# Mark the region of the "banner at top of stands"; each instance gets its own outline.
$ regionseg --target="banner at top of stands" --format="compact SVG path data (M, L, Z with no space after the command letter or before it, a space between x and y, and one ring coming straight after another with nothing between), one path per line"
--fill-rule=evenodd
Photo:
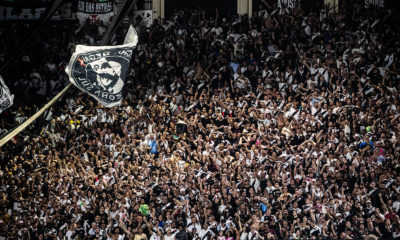
M113 14L114 8L114 0L66 0L64 4L60 8L52 17L53 20L68 19L75 19L75 14L78 14L77 18L80 20L92 17L93 18L95 17L87 14L96 15L96 18L105 13L108 16L101 16L101 20L108 23L110 18ZM14 0L14 2L7 2L10 0L0 0L0 20L32 20L39 19L47 7L51 4L51 0L24 1Z

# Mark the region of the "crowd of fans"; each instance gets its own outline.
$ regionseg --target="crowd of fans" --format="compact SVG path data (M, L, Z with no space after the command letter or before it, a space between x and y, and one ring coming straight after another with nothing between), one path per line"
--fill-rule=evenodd
M262 1L260 8L251 16L208 17L200 10L178 11L169 19L155 20L151 28L139 28L140 40L131 62L132 68L128 74L123 103L120 107L104 108L92 98L74 89L47 112L37 128L24 131L1 149L0 196L0 239L164 239L239 240L278 239L359 239L367 236L382 239L400 239L400 158L399 49L399 27L389 9L349 5L344 0L338 14L331 14L329 5L306 15L297 4L294 8L278 7L270 1ZM15 74L24 74L16 84L30 83L31 77L64 86L67 78L62 70L76 43L95 44L104 32L105 27L68 25L54 24L57 33L43 39L44 51L54 51L54 58L42 58L40 69L30 65ZM16 115L24 113L24 106L4 112L11 117L1 119L1 128L6 129L16 123ZM43 96L43 101L52 94L47 90ZM25 60L35 57L26 52Z

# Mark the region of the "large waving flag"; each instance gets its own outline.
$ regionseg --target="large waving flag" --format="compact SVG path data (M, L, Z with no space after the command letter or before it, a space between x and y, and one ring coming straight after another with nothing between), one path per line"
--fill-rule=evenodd
M4 82L2 77L0 75L0 113L1 113L6 109L10 107L13 103L14 95L11 94L9 89Z
M138 39L138 35L134 28L130 26L123 45L111 46L93 46L77 45L75 50L65 71L69 76L70 82L83 91L92 96L103 104L104 106L109 107L120 105L122 101L122 92L133 49L137 45Z

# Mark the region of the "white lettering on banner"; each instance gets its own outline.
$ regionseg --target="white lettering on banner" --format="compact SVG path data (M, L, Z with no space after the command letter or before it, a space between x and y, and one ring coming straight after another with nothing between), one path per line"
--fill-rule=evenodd
M370 6L368 5L373 5L377 7L385 7L385 0L365 0L364 3L365 3L365 7L367 8Z
M103 4L97 4L96 7L96 11L97 13L102 12L103 12Z
M96 5L96 13L104 13L112 11L112 3L100 3Z
M367 8L370 6L368 5L373 5L377 7L383 7L381 8L385 7L385 0L364 0L365 6Z
M104 51L106 52L102 52L88 55L84 56L82 56L85 63L86 62L90 62L98 60L104 57L110 56L110 52L108 51ZM117 56L122 56L126 58L130 58L132 55L132 50L121 50L113 54L119 55Z
M90 91L94 88L93 87L92 83L88 82L87 79L82 78L78 78L81 82L83 86L85 86L88 91Z
M120 51L116 54L123 56L127 58L130 58L132 55L132 50L122 50Z
M105 92L97 90L97 91L94 92L97 96L101 98L106 99L113 101L117 99L118 99L122 98L122 94L119 94L121 93L115 95L107 93L108 92Z
M298 0L278 0L278 6L279 8L283 8L284 6L288 8L294 8L295 6L295 2Z
M111 12L113 8L112 3L112 2L108 3L107 4L107 12Z
M85 2L83 2L79 1L78 4L78 11L80 11L84 12L85 10Z
M95 9L95 5L96 4L92 3L87 2L86 5L86 12L96 12L94 11Z
M98 53L85 56L83 56L83 58L84 62L88 62L95 61L103 57L110 56L110 52L108 51L104 52L102 52Z
M13 11L13 7L9 7L1 6L1 0L0 1L0 20L27 20L40 19L40 18L43 14L45 12L46 8L23 8L20 10L22 10L19 14L15 14ZM71 9L72 3L67 2L61 6L58 12L58 14L54 14L51 18L52 20L69 19L76 19L72 17L72 13ZM78 6L78 8L81 7L84 9L84 4L83 6Z
M113 8L113 3L111 2L89 2L84 0L80 0L79 2L78 0L78 11L81 12L95 14L101 14L108 13L112 12Z

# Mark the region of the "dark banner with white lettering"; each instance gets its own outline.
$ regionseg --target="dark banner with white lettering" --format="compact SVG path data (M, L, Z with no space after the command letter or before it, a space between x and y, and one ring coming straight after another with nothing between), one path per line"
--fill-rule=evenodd
M113 11L113 1L111 0L79 0L77 3L77 11L80 12L91 14L104 14L109 13Z
M381 8L385 7L385 0L364 0L364 4L365 8L369 8L370 5L371 7L371 5L375 7L383 7Z
M53 0L24 0L0 0L0 6L13 7L33 8L45 8L51 4ZM68 2L72 2L74 0L68 0Z
M278 7L281 8L294 8L296 6L300 6L300 1L298 0L278 0Z
M138 36L134 28L131 26L127 34L123 45L113 46L93 46L77 45L74 53L65 71L66 71L69 76L70 82L80 89L93 97L107 107L111 107L119 105L122 100L122 92L125 82L125 78L129 67L129 63L132 55L133 49L136 45L138 41Z
M400 10L400 5L398 0L360 0L362 5L366 8L375 8L373 9L381 10L390 9L392 12ZM393 15L395 15L394 13Z

